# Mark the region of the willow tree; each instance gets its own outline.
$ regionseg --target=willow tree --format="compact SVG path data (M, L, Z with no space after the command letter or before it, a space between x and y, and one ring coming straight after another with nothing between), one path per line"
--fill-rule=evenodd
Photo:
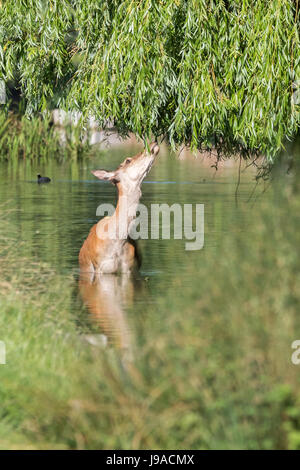
M271 159L282 147L286 139L295 135L299 130L300 76L298 0L108 0L0 0L0 76L7 86L18 87L25 103L25 112L29 115L57 107L69 110L81 110L84 116L94 115L103 126L111 118L122 133L131 131L144 139L152 135L166 137L172 143L186 143L197 149L214 147L225 152L235 151L266 154Z

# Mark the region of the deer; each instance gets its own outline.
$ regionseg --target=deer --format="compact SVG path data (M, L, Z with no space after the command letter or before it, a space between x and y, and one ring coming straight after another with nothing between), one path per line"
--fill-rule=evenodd
M130 238L130 227L136 216L136 211L142 194L141 189L141 184L151 169L156 157L160 150L157 142L152 142L147 150L146 146L144 151L133 157L127 158L113 171L108 171L101 169L92 171L92 174L101 180L109 181L117 187L118 195L118 201L115 211L111 216L105 217L92 227L80 250L79 257L80 272L100 274L130 273L141 265L141 258L136 241Z

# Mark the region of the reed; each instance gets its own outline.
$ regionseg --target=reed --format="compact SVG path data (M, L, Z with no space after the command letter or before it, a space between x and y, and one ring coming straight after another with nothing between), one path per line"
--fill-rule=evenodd
M68 126L64 126L64 138L62 142L61 131L53 126L51 118L39 116L30 118L20 115L14 113L0 112L0 161L16 160L21 159L46 161L49 159L56 159L60 161L73 159L77 160L91 155L93 151L89 144L87 139L82 139L82 129Z

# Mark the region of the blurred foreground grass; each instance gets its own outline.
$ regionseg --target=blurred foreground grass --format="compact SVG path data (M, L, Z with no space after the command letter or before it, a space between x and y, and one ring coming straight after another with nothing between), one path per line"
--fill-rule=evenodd
M137 304L132 307L132 314L141 319L135 331L135 360L126 373L116 352L110 347L102 349L87 345L81 340L82 327L73 311L74 280L56 275L50 268L19 257L17 245L5 238L7 227L1 222L0 285L0 339L6 342L8 364L0 366L0 448L34 448L197 449L231 448L254 449L300 449L300 367L291 363L291 342L300 338L299 297L300 198L292 183L283 185L273 185L274 198L250 210L248 227L238 227L205 256L199 256L186 267L194 281L187 284L180 272L174 273L173 285L155 305L150 304L146 312Z

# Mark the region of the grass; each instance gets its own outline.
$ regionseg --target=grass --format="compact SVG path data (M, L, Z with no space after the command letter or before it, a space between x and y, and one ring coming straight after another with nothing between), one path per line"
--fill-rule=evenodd
M7 365L0 365L0 448L46 449L50 448L117 449L300 449L300 395L299 368L291 363L291 343L300 336L299 307L300 289L299 285L300 209L298 193L292 183L273 187L273 196L249 212L249 227L239 227L222 240L218 247L193 261L191 256L187 271L194 281L187 284L182 272L174 273L173 284L154 304L133 306L129 316L135 319L135 362L125 371L118 352L111 347L99 348L87 345L80 336L85 330L74 311L74 281L58 275L48 267L19 257L17 244L2 236L0 259L0 337L7 346ZM2 222L1 229L3 235L7 229Z

